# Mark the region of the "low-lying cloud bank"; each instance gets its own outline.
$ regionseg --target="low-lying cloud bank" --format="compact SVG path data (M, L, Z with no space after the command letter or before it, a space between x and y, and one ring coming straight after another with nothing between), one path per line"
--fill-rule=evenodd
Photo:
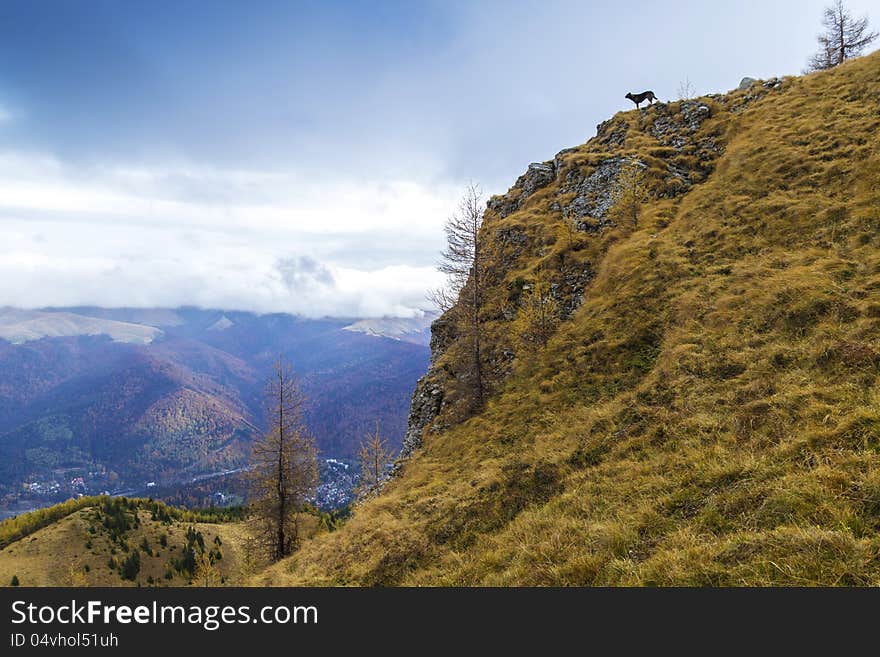
M30 308L79 305L157 307L191 305L262 312L285 312L314 317L414 316L427 306L426 291L442 282L433 265L442 244L442 223L455 204L458 186L418 184L410 181L320 180L292 173L203 170L195 168L100 168L72 171L51 158L7 154L0 157L0 305Z

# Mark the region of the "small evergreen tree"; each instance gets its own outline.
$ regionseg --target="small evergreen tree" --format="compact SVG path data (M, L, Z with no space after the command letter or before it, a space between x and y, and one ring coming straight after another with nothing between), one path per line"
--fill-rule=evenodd
M15 587L16 587L20 586L20 582L18 577L16 576L18 575L13 575L11 579L10 586Z
M141 564L140 561L140 552L135 548L122 563L120 567L120 576L124 579L134 581L140 571Z

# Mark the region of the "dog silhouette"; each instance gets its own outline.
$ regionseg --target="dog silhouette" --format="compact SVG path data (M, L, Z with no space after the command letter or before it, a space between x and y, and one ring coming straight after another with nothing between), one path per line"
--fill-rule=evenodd
M650 105L652 105L654 100L658 100L653 92L654 91L646 91L640 94L636 94L630 93L626 94L625 98L629 99L635 103L638 109L641 102L648 100Z

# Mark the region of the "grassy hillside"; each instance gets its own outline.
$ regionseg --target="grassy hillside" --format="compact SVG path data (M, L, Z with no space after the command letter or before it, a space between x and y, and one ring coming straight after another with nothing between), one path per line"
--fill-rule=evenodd
M495 392L483 413L458 424L450 353L439 354L431 375L443 390L442 431L428 432L420 449L380 497L361 506L346 527L308 542L298 554L252 579L257 584L577 585L880 585L880 264L880 121L876 93L880 86L880 52L826 72L717 96L622 113L600 127L597 137L531 170L504 196L491 201L483 229L494 253L492 297L484 318ZM547 278L572 310L543 350L523 348L511 330L521 291L539 276ZM635 227L606 204L620 162L642 163L650 196Z
M193 563L203 552L213 559L216 570L209 581L212 586L239 583L262 564L250 562L247 525L243 522L221 521L224 513L184 512L152 501L97 497L73 501L4 521L0 526L0 585L8 586L15 576L20 586L183 586L199 583ZM136 558L137 567L125 564Z

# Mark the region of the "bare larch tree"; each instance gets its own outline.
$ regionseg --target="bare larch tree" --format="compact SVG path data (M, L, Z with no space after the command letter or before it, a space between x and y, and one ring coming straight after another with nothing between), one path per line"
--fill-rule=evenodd
M867 46L877 39L879 33L868 30L868 17L855 19L842 0L836 0L834 4L825 8L823 19L824 32L818 36L820 50L809 60L808 71L825 70L836 66L853 57L860 55Z
M358 459L361 471L361 477L358 489L359 496L365 497L377 492L380 486L387 475L387 467L393 456L392 452L387 448L387 442L380 433L379 424L377 421L375 431L367 434L361 444L358 453Z
M481 312L484 301L486 281L486 254L480 230L483 220L485 206L479 185L469 184L457 210L445 223L447 244L437 268L447 276L447 286L433 293L432 298L439 307L453 319L468 347L468 355L463 363L471 389L471 401L474 408L483 406L485 388L482 364L482 343Z
M281 358L275 364L265 389L265 400L268 424L267 432L253 444L250 475L252 500L251 504L257 527L256 541L274 561L290 555L299 545L303 509L316 487L318 479L317 451L304 423L303 413L305 398L301 392L291 366L285 359Z

